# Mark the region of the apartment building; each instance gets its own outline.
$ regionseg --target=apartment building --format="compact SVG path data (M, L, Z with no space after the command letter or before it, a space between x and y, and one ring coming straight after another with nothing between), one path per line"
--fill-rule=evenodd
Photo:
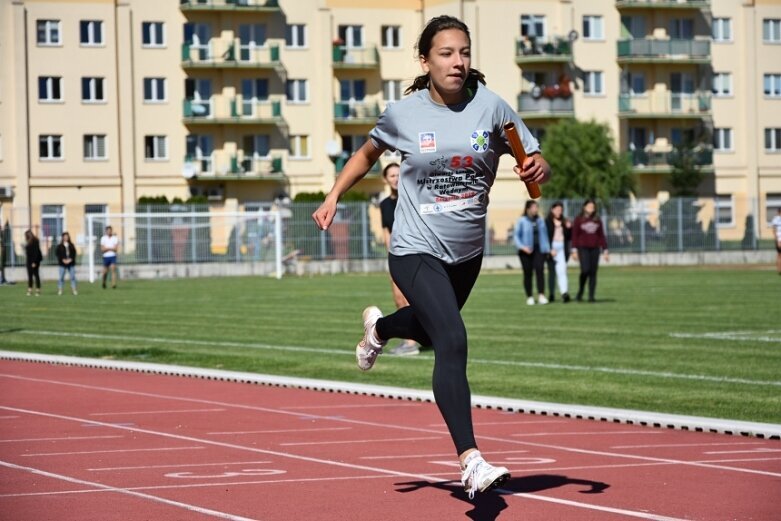
M675 148L690 142L708 178L699 191L717 201L714 217L725 235L748 215L758 216L755 226L766 235L766 216L781 203L781 0L398 0L390 3L371 0L10 0L0 3L0 197L4 221L11 218L17 227L33 226L48 237L64 229L82 229L85 213L131 212L140 196L186 197L206 194L213 209L247 209L304 191L328 190L350 154L362 145L381 110L398 99L419 71L413 45L425 21L439 13L460 16L472 29L473 65L485 73L490 87L512 104L537 136L560 118L594 119L610 126L620 150L630 152L640 197L664 197ZM512 173L510 157L503 161L491 199L508 212L494 212L498 231L514 218L525 192ZM356 189L371 194L384 191L379 168L399 158L388 153Z

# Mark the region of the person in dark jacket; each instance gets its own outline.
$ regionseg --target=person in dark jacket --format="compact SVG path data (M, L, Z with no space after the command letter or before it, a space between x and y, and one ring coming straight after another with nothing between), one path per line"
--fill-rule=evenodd
M71 240L68 232L63 232L60 243L56 249L56 255L59 266L58 295L62 295L65 273L69 274L71 289L74 296L78 294L75 268L76 264L76 249Z
M551 249L550 254L547 258L549 289L549 301L553 302L555 298L555 286L557 282L563 303L570 302L570 297L568 291L567 264L570 256L572 229L572 222L563 215L563 202L557 201L551 207L545 221Z
M575 260L579 260L581 269L579 281L579 289L576 299L582 301L586 281L588 281L589 297L589 302L595 302L595 293L599 261L600 249L603 251L605 263L609 261L609 254L603 224L597 212L596 203L591 198L584 202L580 215L575 219L572 230L572 255Z
M35 295L40 297L41 286L39 272L40 264L43 259L38 238L37 239L30 229L25 232L25 242L26 264L28 279L28 284L27 295L31 297L33 289L33 280L35 283Z

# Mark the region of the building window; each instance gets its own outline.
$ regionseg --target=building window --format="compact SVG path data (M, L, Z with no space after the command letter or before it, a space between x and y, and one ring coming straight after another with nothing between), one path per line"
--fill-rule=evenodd
M731 18L714 18L712 25L712 36L714 41L719 42L727 42L732 41L732 29Z
M780 209L781 211L781 193L766 193L766 221L769 226L777 215Z
M729 227L734 226L734 210L733 195L716 195L715 199L716 227Z
M400 37L400 26L381 26L381 41L383 49L397 49L401 48Z
M58 20L37 20L37 45L45 45L56 46L61 45L61 22Z
M645 77L644 73L639 72L628 72L627 75L627 82L629 90L629 94L632 96L644 96L646 93L646 88Z
M763 41L767 43L777 43L781 42L781 19L763 19Z
M103 37L103 22L98 20L82 20L80 23L80 42L82 46L100 46L104 44Z
M81 81L82 95L82 101L86 103L90 103L105 102L104 89L104 78L98 77L82 77Z
M732 128L715 128L713 132L713 146L715 151L733 151L733 133Z
M383 80L383 91L384 101L388 104L397 101L401 100L402 95L401 82L400 80Z
M39 160L58 160L63 159L62 144L62 135L39 135Z
M65 213L64 209L64 205L42 205L41 222L41 238L46 238L50 239L52 243L56 243L61 236L64 230Z
M308 81L305 79L288 79L286 83L286 95L288 103L303 103L308 102Z
M765 96L770 97L781 97L781 74L765 74L763 78L764 90Z
M346 48L363 48L364 43L363 34L363 26L357 25L340 25L338 28L338 32L339 38L343 43Z
M719 72L713 74L712 91L714 96L721 97L730 96L733 94L732 87L732 73L727 73Z
M142 45L145 47L165 47L165 26L164 22L142 22Z
M260 134L256 135L245 135L243 138L243 149L245 157L251 157L255 159L266 158L270 157L270 144L271 136L266 134Z
M584 77L584 94L589 95L600 95L604 94L603 85L603 71L586 71Z
M534 38L544 40L545 36L545 15L521 15L521 36L523 37Z
M777 152L781 151L781 128L764 128L765 146L765 152Z
M167 136L159 135L150 135L144 137L145 149L145 159L150 160L168 160L167 141Z
M166 102L166 82L165 78L143 78L144 98L144 102Z
M39 94L38 98L40 102L62 102L61 77L56 77L42 76L38 78L38 86Z
M84 135L84 160L103 160L107 159L106 135Z
M694 36L694 20L691 18L675 18L670 20L669 27L669 36L673 39L678 39L691 40Z
M286 46L289 48L304 48L307 46L306 31L306 25L302 24L288 24L286 27Z
M583 36L585 40L604 40L604 33L603 20L602 16L588 15L583 16Z
M308 159L309 157L308 136L304 135L291 135L289 139L290 147L289 151L291 159Z

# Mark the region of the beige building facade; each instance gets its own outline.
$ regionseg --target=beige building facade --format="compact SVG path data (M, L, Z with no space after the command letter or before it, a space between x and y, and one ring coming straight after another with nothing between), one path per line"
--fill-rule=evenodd
M673 148L689 140L696 145L696 157L709 176L699 191L717 201L714 210L726 235L749 214L759 216L755 227L767 237L766 215L781 204L781 0L458 0L186 0L5 0L0 3L0 197L3 222L12 219L15 227L32 227L47 238L66 228L84 234L84 213L133 212L140 197L164 195L170 199L206 195L213 209L242 210L302 192L329 190L347 157L365 141L380 111L397 99L420 71L413 48L423 24L434 15L449 14L462 18L472 30L473 65L486 74L489 86L511 104L537 136L562 117L605 122L616 137L616 148L631 153L640 198L665 198ZM499 231L516 217L525 192L511 172L511 158L504 158L492 196ZM388 153L356 189L372 195L384 190L379 168L397 158Z

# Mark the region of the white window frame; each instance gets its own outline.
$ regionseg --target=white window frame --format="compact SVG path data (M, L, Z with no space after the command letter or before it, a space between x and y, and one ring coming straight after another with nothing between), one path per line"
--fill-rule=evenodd
M730 228L735 226L735 213L734 194L717 194L714 198L714 216L716 223L716 228ZM720 222L720 210L729 208L730 214L730 222Z
M309 103L309 84L307 79L286 79L286 99L288 104L305 104ZM294 95L291 97L291 93Z
M717 18L713 18L712 27L712 39L714 43L729 43L733 42L732 19L728 17L719 17Z
M38 80L39 88L38 99L39 103L63 103L64 97L62 77L58 76L40 76ZM46 82L45 90L44 94L40 92L40 83L42 79ZM55 84L56 82L60 97L58 98L53 97Z
M38 19L36 22L36 38L38 46L62 46L63 35L62 34L62 25L60 20L46 19ZM39 40L40 34L38 34L42 23L44 26L44 41ZM56 34L56 40L52 38L52 34Z
M105 78L101 77L82 77L82 103L89 104L103 104L107 103L105 92ZM88 93L89 97L85 97L84 86L84 80L88 80ZM100 84L103 96L102 98L97 98L97 85Z
M41 233L42 237L58 239L65 230L66 214L66 206L62 204L43 204L41 207ZM55 219L55 230L53 235L46 235L47 231L45 229L47 219Z
M402 47L401 26L397 25L381 25L381 41L382 49L387 50L400 50Z
M403 90L401 84L401 80L394 79L382 80L383 96L383 100L387 105L401 100L403 96ZM388 95L392 92L391 96Z
M531 14L527 15L521 15L519 27L521 37L534 38L539 42L543 42L546 41L547 35L547 20L545 15L537 14ZM542 28L542 34L537 34L529 35L529 28L534 30L530 32L536 32L537 24L540 24ZM527 28L527 34L523 35L523 29L525 25Z
M781 152L781 127L766 127L764 130L764 152L775 154Z
M167 43L166 32L166 23L161 21L142 21L141 28L141 36L142 48L165 48ZM149 25L150 43L144 43L144 26Z
M41 134L39 137L39 161L60 161L64 160L64 150L63 137L62 135L48 134ZM41 154L41 141L45 138L48 155L45 156ZM55 141L59 144L60 156L52 155L55 148Z
M734 95L733 88L732 72L714 72L712 78L712 93L714 97L731 97Z
M164 77L145 77L143 79L142 86L144 99L143 100L145 104L159 104L168 102L167 95L168 91L167 86L167 79ZM150 89L152 96L151 98L147 98L147 82L149 82ZM159 88L162 84L162 97L160 97Z
M767 226L771 226L773 218L777 215L778 209L781 208L781 192L777 193L766 193L765 200L765 206L766 222Z
M763 43L768 43L777 44L781 43L781 19L777 18L765 18L763 21L762 35L763 39Z
M583 15L583 22L582 26L583 32L583 37L584 41L605 41L605 30L604 19L602 15ZM589 25L589 31L590 35L586 37L586 26Z
M646 80L646 76L644 72L629 72L627 75L627 83L628 93L631 97L636 98L647 97L648 90ZM641 83L642 90L635 90L635 82ZM590 71L593 72L600 72L598 71ZM585 79L584 81L584 87L585 85ZM604 75L603 80L604 82Z
M289 160L307 160L311 159L311 150L310 135L289 135L290 151ZM306 144L306 155L301 154L301 149L302 137Z
M363 25L349 24L340 24L337 29L338 34L341 27L345 28L345 37L343 45L347 49L362 49L366 48L366 44L364 27ZM358 35L359 33L360 46L355 45L354 35L357 29Z
M781 98L781 73L770 73L763 75L763 93L765 98ZM769 82L769 90L765 87Z
M105 34L102 20L80 20L79 33L80 45L83 47L105 47ZM86 23L87 25L87 35L88 41L86 42L82 41L82 25ZM98 32L99 40L96 40L96 27L99 28Z
M714 139L713 148L714 152L734 152L734 135L732 127L723 127L721 128L713 128L713 135ZM729 142L727 147L723 146L726 138ZM721 146L717 146L717 136L719 137L718 142Z
M169 149L166 135L146 135L144 138L144 153L145 161L151 162L166 161L169 159ZM147 140L151 138L152 142L152 156L146 156L147 148ZM164 150L164 154L160 154L161 143Z
M584 84L583 88L584 96L593 97L605 96L604 75L604 71L584 71ZM600 89L599 91L596 91L597 83ZM600 78L598 83L595 78Z
M106 134L85 134L83 139L84 151L84 161L104 161L108 160L108 142ZM90 156L87 153L87 143L89 142L94 155ZM102 145L103 155L101 156L97 154Z
M308 33L306 24L287 24L286 29L286 36L285 40L287 49L307 49Z

